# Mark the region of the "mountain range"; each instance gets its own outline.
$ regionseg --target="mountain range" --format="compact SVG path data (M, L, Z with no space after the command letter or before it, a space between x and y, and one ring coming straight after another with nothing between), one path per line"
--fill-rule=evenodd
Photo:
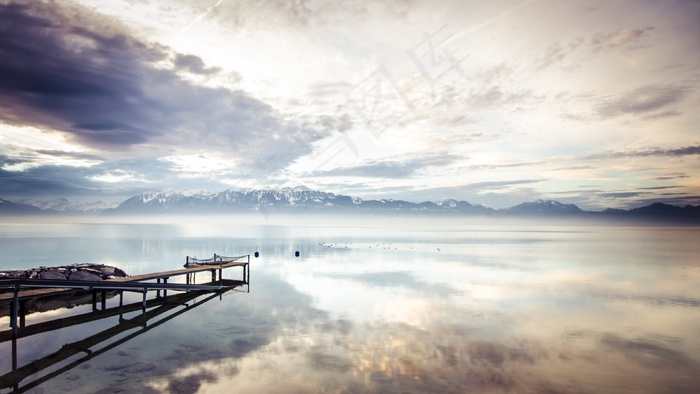
M16 201L0 200L0 215L139 215L162 214L213 214L255 212L286 212L351 213L356 212L379 213L443 214L494 216L565 217L627 219L700 223L700 206L689 205L682 207L659 203L629 210L609 209L599 212L585 211L573 204L565 204L550 200L539 200L497 210L478 204L450 199L439 202L428 201L419 203L390 199L369 200L313 190L303 186L293 188L271 189L231 189L220 192L196 191L182 191L146 192L130 198L119 204L93 203L71 203L65 199L47 200L28 199Z

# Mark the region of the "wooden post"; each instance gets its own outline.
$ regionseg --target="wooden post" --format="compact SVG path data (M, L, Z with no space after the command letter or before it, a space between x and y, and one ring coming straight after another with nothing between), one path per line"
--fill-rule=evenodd
M106 308L106 290L103 289L101 292L101 298L102 296L101 303L101 310L103 310L103 312Z
M93 288L91 288L92 292L92 307L93 311L96 311L97 309L97 290Z
M12 371L14 372L18 369L17 354L17 335L13 335L12 338ZM19 383L20 382L16 381L13 388L17 391L19 388Z
M146 311L146 304L147 294L147 290L145 287L143 290L143 295L142 310L144 314Z
M19 290L20 286L18 282L15 285L13 300L11 306L11 316L10 325L12 329L12 333L16 336L17 332L19 307Z
M19 324L20 328L24 328L26 325L26 304L27 300L20 300L19 303Z
M120 324L123 318L123 290L120 290L119 293L120 298L119 303L120 312L119 319Z

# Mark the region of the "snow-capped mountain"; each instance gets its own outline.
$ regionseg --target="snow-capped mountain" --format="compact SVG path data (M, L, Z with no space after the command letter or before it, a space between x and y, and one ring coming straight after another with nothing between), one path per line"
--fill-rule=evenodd
M251 212L290 212L347 213L351 212L454 215L506 216L598 218L613 220L638 220L667 221L683 223L700 223L700 206L689 206L681 207L659 203L629 210L609 209L599 212L584 211L573 204L565 204L551 200L539 200L520 204L509 208L496 210L477 204L450 199L439 202L426 201L418 203L391 199L367 200L354 196L340 195L310 189L302 186L277 189L230 189L220 192L195 190L146 192L130 198L118 205L101 203L72 203L64 199L44 201L38 200L23 200L15 202L0 199L0 215L83 214L130 215L171 214L217 214Z
M7 201L9 200L0 199L0 214L7 215L28 215L39 214L43 212L41 209L31 205L22 203Z
M348 211L400 211L443 212L448 211L478 213L491 213L492 209L479 205L473 205L465 201L447 200L438 204L431 202L413 203L408 201L388 199L374 200L364 200L358 197L342 195L314 190L302 186L277 189L229 189L218 193L204 192L197 193L168 191L162 192L148 192L132 197L107 213L112 214L126 214L161 213L169 212L180 213L238 212L267 210L294 211L301 209Z
M230 212L263 210L269 208L281 209L296 208L338 208L358 206L362 203L361 199L312 190L304 187L294 187L296 188L268 189L259 190L251 189L242 189L238 190L230 189L218 193L204 192L195 193L189 192L176 192L171 190L163 192L149 192L138 195L127 200L108 213L152 213L175 212L185 213L192 212Z
M64 198L48 200L26 199L17 201L17 203L29 205L40 209L46 213L77 214L96 214L108 209L114 208L118 206L118 203L106 203L101 201L93 202L71 202Z

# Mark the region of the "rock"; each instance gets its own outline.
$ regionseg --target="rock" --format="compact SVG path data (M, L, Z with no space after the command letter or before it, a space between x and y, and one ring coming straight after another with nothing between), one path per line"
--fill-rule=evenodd
M128 275L122 270L116 267L100 264L95 264L83 263L64 266L54 267L46 267L34 268L26 270L16 270L0 271L0 278L7 279L36 279L61 280L68 278L71 280L100 280L118 277L127 277Z
M118 268L115 268L115 273L114 275L118 277L127 277L128 275L122 270Z
M100 273L103 277L107 277L114 276L115 272L115 268L113 267L106 266L102 266L100 267L96 267L100 272Z
M49 269L49 270L42 271L38 276L39 279L54 280L64 280L67 278L64 274L57 270L53 269Z
M102 277L92 272L80 270L79 271L71 273L68 280L89 281L101 281Z

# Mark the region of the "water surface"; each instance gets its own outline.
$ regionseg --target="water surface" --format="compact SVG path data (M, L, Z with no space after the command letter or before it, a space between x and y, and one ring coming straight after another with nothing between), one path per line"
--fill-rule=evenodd
M122 343L117 342L139 328L124 332L107 342L118 344L38 385L29 392L204 392L419 392L692 393L700 390L700 247L697 228L612 226L486 222L409 220L341 221L316 225L276 222L264 217L242 223L201 219L163 223L31 222L0 223L0 270L90 262L117 265L132 275L179 268L187 256L262 254L251 262L250 286L207 301L204 295L187 302L194 307ZM18 340L18 364L22 366L119 323L115 317ZM90 305L27 316L27 325L61 316L89 312ZM0 375L11 371L9 342L0 343ZM23 381L23 385L85 356L81 354ZM231 269L224 276L239 279L241 270ZM180 307L156 318L149 325L180 311ZM5 316L0 322L7 329L10 320Z

